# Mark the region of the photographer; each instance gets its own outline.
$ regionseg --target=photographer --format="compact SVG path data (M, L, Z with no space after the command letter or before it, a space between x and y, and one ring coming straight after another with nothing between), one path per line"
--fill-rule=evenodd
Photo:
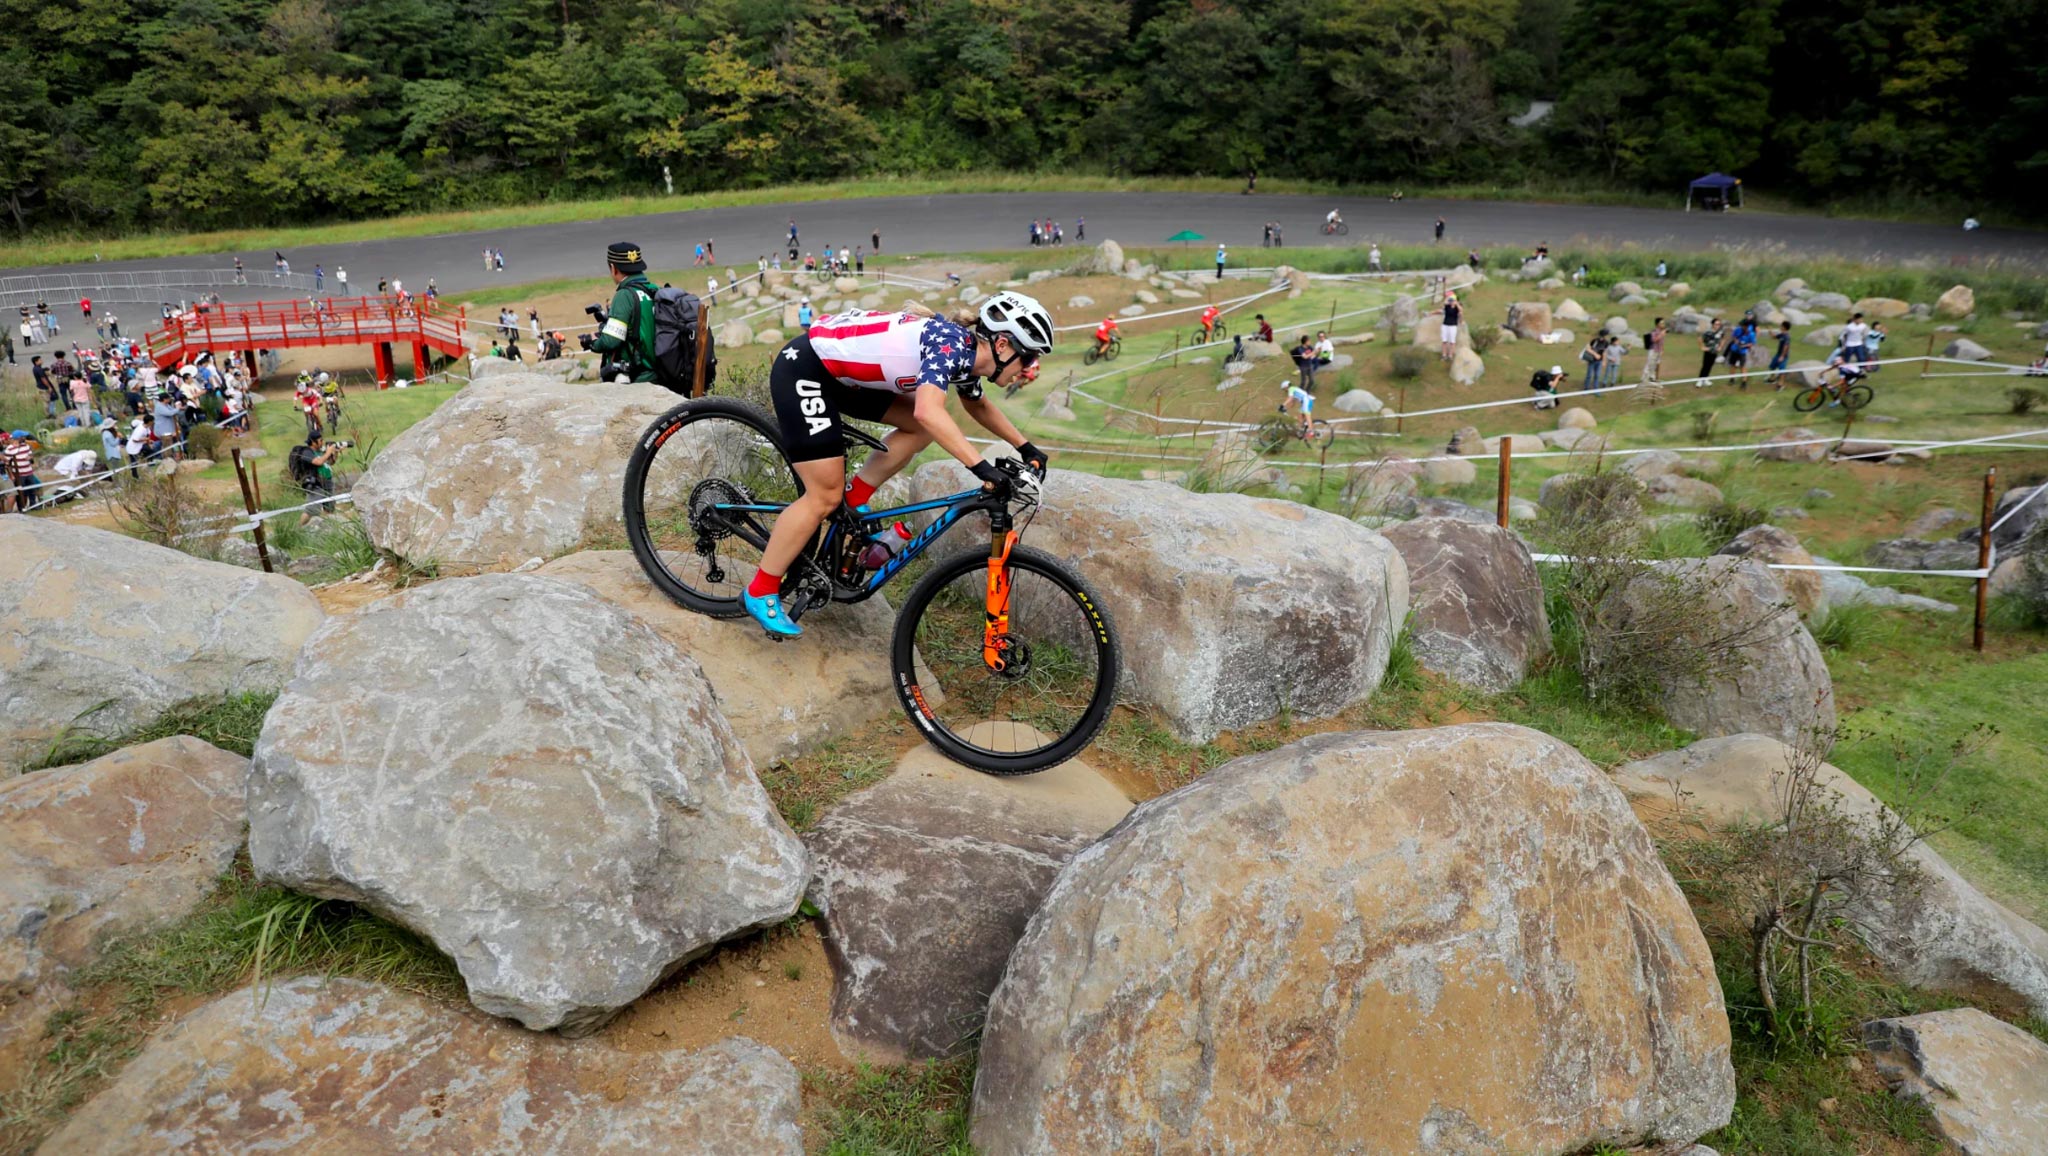
M583 349L599 353L605 359L599 374L602 381L653 382L655 375L653 351L654 335L653 305L656 288L644 275L647 266L640 247L624 241L609 245L605 256L616 290L608 311L594 305L585 310L602 325L597 335L583 335L578 339Z
M332 496L334 492L333 465L341 451L353 447L354 442L343 440L326 443L321 432L310 432L306 443L292 448L288 457L288 470L293 481L306 495L309 501ZM308 524L314 516L326 513L328 506L313 506L302 512L300 526Z

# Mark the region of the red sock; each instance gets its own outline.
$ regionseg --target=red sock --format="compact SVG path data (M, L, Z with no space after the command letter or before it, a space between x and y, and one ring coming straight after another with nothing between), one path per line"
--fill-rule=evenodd
M783 578L759 569L746 590L750 596L763 597L778 594Z
M866 505L875 493L877 487L856 474L847 484L845 492L845 500L848 505L855 507Z

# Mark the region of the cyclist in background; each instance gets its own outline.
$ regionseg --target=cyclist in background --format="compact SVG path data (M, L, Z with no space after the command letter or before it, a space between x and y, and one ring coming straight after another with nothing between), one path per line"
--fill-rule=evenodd
M1096 329L1094 334L1097 344L1096 351L1098 355L1106 353L1118 327L1118 323L1113 315L1105 317Z
M1839 407L1847 390L1862 380L1867 374L1866 368L1859 358L1853 356L1845 349L1837 348L1820 374L1824 383L1829 372L1835 373L1836 381L1831 385L1825 385L1831 394L1830 407Z
M1297 408L1297 436L1305 440L1309 437L1312 421L1313 395L1298 385L1287 385L1285 397L1279 408L1279 412L1286 413L1290 404Z
M1200 320L1204 333L1203 339L1205 343L1214 340L1214 330L1217 318L1220 314L1220 308L1211 302L1204 310L1200 316Z

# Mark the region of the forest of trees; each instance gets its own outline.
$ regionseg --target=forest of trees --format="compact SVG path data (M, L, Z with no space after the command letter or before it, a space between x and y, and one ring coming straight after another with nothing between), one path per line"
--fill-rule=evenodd
M2048 4L2040 0L1720 0L814 0L0 0L0 218L16 229L112 230L295 222L657 188L668 164L679 192L888 173L1000 169L1299 177L1355 183L1564 182L1661 189L1715 168L1791 198L1812 201L1918 196L2036 210L2048 164ZM1531 130L1509 125L1535 99L1556 100L1555 114Z

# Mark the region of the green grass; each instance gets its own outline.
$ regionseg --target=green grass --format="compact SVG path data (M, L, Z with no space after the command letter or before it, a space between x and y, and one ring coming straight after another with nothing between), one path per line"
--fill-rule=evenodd
M832 1101L815 1122L825 1137L823 1151L830 1156L973 1156L975 1150L968 1139L967 1108L975 1071L972 1057L892 1069L861 1067L851 1079L832 1073L808 1072L807 1079L814 1089L828 1094Z
M41 754L22 768L27 772L85 762L120 749L179 735L190 735L245 757L249 756L277 692L253 692L198 699L176 706L148 724L122 734L110 734L95 726L91 711L77 720Z
M463 985L452 963L418 937L346 903L314 899L255 881L243 859L196 912L170 928L111 945L97 961L68 979L83 996L75 1006L50 1017L37 1057L20 1086L0 1097L0 1151L26 1151L136 1054L172 1000L218 995L244 984L309 973L354 977L443 999L462 999Z

